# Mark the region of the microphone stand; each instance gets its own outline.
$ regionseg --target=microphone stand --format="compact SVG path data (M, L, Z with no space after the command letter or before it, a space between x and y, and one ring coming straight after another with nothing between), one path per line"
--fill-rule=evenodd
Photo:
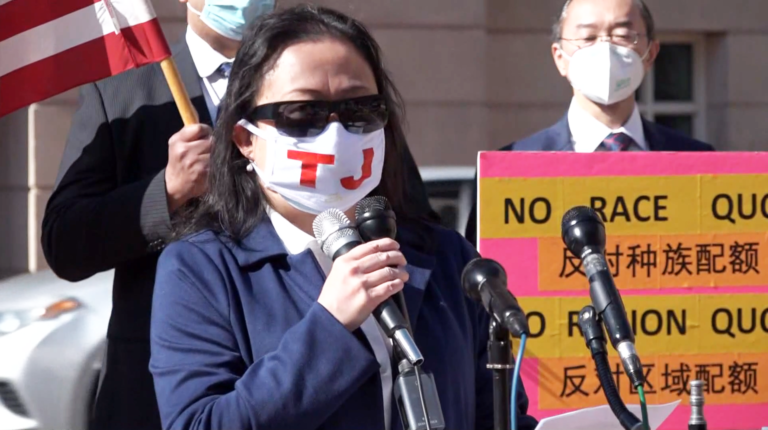
M512 357L510 337L510 332L500 324L492 317L489 329L490 336L488 343L488 348L489 356L487 368L492 370L493 376L493 396L494 418L494 430L509 430L511 425L511 394L510 381L511 371L514 367Z
M393 392L395 403L400 415L403 430L445 430L445 422L433 375L425 372L421 368L421 363L413 364L395 341L391 339L393 343L393 358L397 364L398 373L393 381ZM402 292L401 291L395 305L401 308L401 313L405 316L408 332L412 333L411 323L407 316L407 310Z

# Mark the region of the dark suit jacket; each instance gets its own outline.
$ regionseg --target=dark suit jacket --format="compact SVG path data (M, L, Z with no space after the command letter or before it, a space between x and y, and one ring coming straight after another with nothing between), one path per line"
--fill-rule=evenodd
M164 429L192 430L251 429L384 430L382 393L378 362L361 330L350 332L316 301L326 279L311 250L289 256L268 219L263 220L240 244L206 230L169 246L161 256L158 267L151 326L151 365ZM466 297L460 285L462 269L477 253L458 233L424 223L416 228L398 227L398 241L407 260L410 279L403 291L416 342L425 358L424 369L434 374L447 430L491 430L493 426L492 372L486 368L490 318L482 306ZM519 430L534 430L537 421L526 414L529 402L521 387L518 396ZM392 409L392 430L402 429L396 407Z
M554 125L520 141L512 143L500 149L500 151L574 151L567 113L563 118ZM654 123L643 118L643 130L646 141L651 151L670 152L697 151L715 151L711 145L695 140L667 127ZM476 203L476 196L475 196L465 231L465 236L473 245L477 246ZM474 189L476 194L476 185Z
M75 282L99 272L115 268L112 317L109 324L106 369L96 406L95 423L97 429L118 430L144 430L161 428L149 367L149 327L152 295L157 258L170 234L170 216L168 212L164 178L168 155L168 139L184 126L159 64L152 64L81 88L80 107L73 118L55 190L48 203L43 221L42 247L49 265L59 277ZM211 125L211 120L187 43L174 46L174 58L184 83L202 122ZM410 153L406 153L405 161L415 204L429 212L425 189Z

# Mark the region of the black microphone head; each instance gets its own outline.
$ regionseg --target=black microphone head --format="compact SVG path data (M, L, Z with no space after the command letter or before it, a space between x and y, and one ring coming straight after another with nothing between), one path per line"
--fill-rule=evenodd
M329 258L334 259L338 257L337 252L343 248L347 250L356 245L362 243L360 236L345 214L341 211L337 209L329 209L318 215L313 222L313 231L316 238L320 243L322 250Z
M356 225L361 238L366 242L383 238L389 238L394 239L397 233L396 218L395 214L386 198L382 196L373 196L362 199L356 206Z
M374 210L378 210L383 211L391 210L391 206L386 198L382 196L370 196L372 197L367 197L358 202L356 209L356 217L360 217L367 212Z
M462 287L466 295L474 300L481 301L480 290L480 286L485 282L491 280L498 280L503 285L507 285L507 276L503 267L495 260L483 258L475 258L468 263L463 270L461 279Z
M592 252L603 253L606 245L606 236L604 224L599 215L591 208L584 206L577 206L567 211L562 218L562 239L566 246L573 255L583 259L585 252Z
M462 273L462 287L466 295L472 299L482 304L486 311L508 331L514 337L518 338L523 334L530 334L526 316L513 296L507 289L507 274L503 267L495 260L483 258L477 258L472 260L467 264Z

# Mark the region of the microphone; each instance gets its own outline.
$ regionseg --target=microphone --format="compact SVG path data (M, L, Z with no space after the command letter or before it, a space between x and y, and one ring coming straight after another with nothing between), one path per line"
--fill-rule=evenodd
M356 206L356 223L358 231L362 239L366 242L384 238L389 238L394 239L397 231L396 216L387 199L383 195L363 198Z
M335 260L363 242L357 230L343 212L337 209L329 209L317 216L313 222L313 233L320 243L323 251L330 259ZM393 299L389 298L377 306L373 313L387 336L393 339L409 362L414 366L422 364L424 359L408 329L406 321Z
M468 263L462 274L462 286L467 296L481 303L489 314L493 316L502 326L508 330L513 337L518 338L523 334L530 334L526 316L515 298L507 289L507 276L505 271L499 263L493 260L485 258L475 258Z
M356 225L359 233L364 242L367 242L385 238L395 239L397 231L396 216L387 199L383 195L363 198L356 206ZM403 292L401 291L392 296L396 301L404 317L407 328L412 334L412 329Z
M400 411L401 421L405 430L440 430L445 428L445 423L434 378L431 373L423 371L420 366L411 366L407 360L402 360L398 365L398 375L395 381L393 393L397 407ZM355 215L357 229L362 239L367 242L384 238L395 239L397 232L396 216L387 199L382 196L365 197L357 204ZM404 297L402 290L391 297L398 302L409 333L412 333Z
M462 272L461 283L465 294L472 299L481 303L492 319L489 326L488 355L487 368L491 369L493 374L493 393L494 429L515 429L517 420L516 403L516 388L520 369L513 366L510 336L520 338L530 334L526 316L517 301L507 288L507 275L502 266L494 260L483 258L475 258L468 263ZM521 364L524 348L523 341L518 354L518 365ZM510 388L510 373L515 369L512 386Z
M644 382L644 374L641 362L634 344L634 334L629 324L621 296L615 285L604 254L606 242L605 228L602 220L594 210L585 206L577 206L566 212L562 220L562 238L569 251L575 256L581 259L590 287L590 297L597 314L603 322L613 347L619 354L625 371L634 386L642 386Z

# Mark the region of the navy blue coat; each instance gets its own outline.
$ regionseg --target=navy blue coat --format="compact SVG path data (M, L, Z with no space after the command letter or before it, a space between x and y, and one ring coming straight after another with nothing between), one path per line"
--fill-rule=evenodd
M567 113L557 123L526 138L503 147L498 151L574 151ZM693 139L670 128L652 122L642 118L644 136L650 151L671 152L700 151L715 151L712 146L703 142ZM473 200L474 204L469 216L465 232L465 236L470 243L477 246L476 205L476 195ZM476 193L477 187L473 187Z
M350 332L316 301L326 277L310 250L289 256L268 219L263 220L239 245L207 230L169 246L160 257L154 293L151 328L151 367L163 428L228 430L265 429L304 430L380 430L384 428L380 378L376 358L360 329ZM486 367L489 318L482 307L465 297L460 285L461 270L477 253L458 233L423 224L417 231L400 227L398 237L410 277L403 291L416 340L425 358L424 369L434 374L448 430L493 429L492 374ZM527 415L528 400L522 388L519 393L520 430L534 430L537 421ZM392 429L400 429L399 414L393 404Z

